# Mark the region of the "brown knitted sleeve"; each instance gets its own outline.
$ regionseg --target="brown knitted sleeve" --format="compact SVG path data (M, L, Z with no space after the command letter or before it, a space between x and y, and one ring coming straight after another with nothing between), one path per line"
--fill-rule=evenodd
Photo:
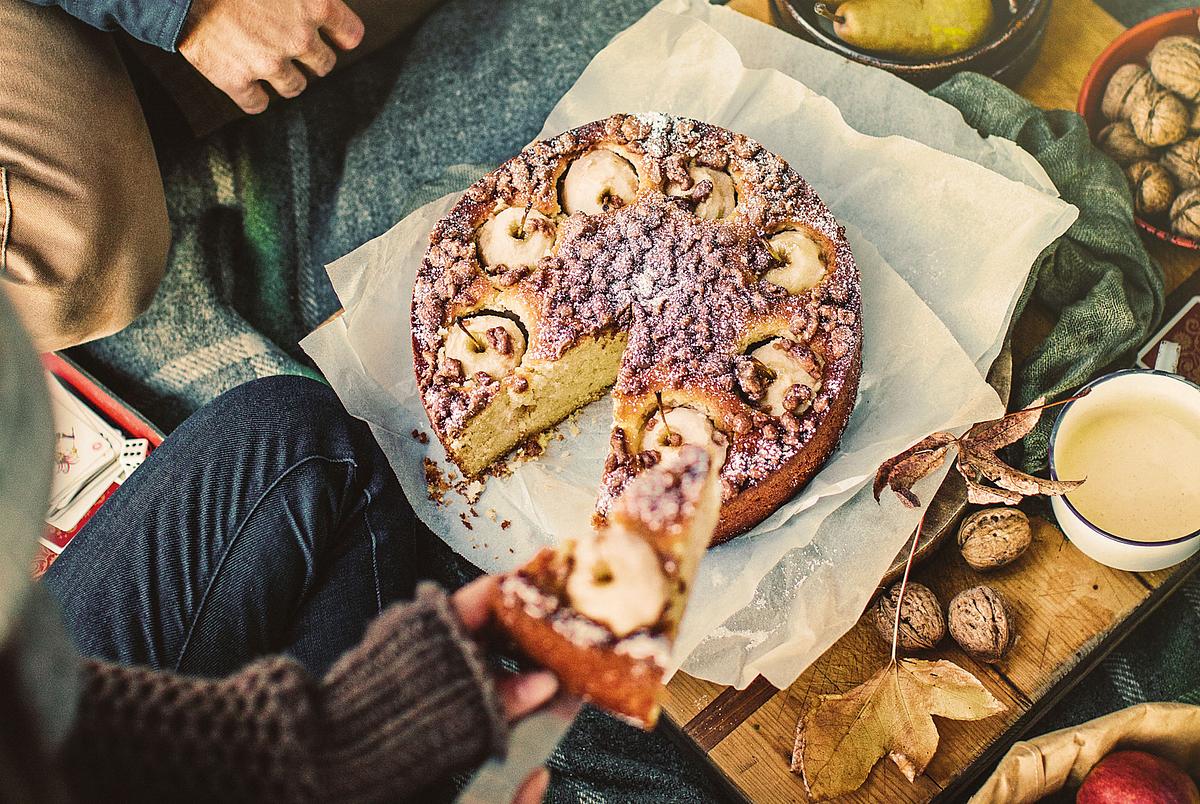
M266 657L227 679L209 680L91 661L85 662L85 685L76 724L61 761L80 797L86 800L319 801L363 802L397 798L504 747L507 729L484 659L475 643L465 635L444 594L432 585L421 585L415 602L391 606L376 619L359 645L344 655L321 682L315 682L293 659Z

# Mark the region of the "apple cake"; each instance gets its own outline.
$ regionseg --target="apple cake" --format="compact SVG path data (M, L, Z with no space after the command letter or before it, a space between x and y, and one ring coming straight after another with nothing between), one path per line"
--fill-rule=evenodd
M522 568L502 580L494 607L499 625L526 655L557 674L566 691L591 701L641 728L652 728L657 719L663 679L695 573L716 527L721 501L718 467L710 450L688 444L630 481L615 501L601 528L579 539L565 539L556 549L544 549Z
M468 477L482 473L520 443L612 390L614 425L597 508L599 522L630 479L691 443L713 449L719 468L723 502L714 544L752 528L805 485L835 449L854 405L860 372L862 339L860 279L844 230L803 177L753 139L703 122L659 114L618 114L532 144L471 186L434 228L413 291L412 330L416 378L431 425L451 458Z

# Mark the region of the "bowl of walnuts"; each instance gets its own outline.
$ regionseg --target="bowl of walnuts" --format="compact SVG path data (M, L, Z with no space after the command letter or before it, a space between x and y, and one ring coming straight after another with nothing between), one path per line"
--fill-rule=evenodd
M1084 81L1077 107L1098 147L1121 166L1132 190L1136 224L1160 238L1190 249L1200 249L1200 7L1158 15L1124 32L1099 56Z

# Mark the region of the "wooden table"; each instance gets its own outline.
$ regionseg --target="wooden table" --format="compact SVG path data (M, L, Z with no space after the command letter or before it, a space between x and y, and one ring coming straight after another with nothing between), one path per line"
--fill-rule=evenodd
M1008 712L982 721L962 722L938 719L941 747L926 771L910 785L889 760L878 763L864 787L843 800L856 802L958 800L971 793L1005 750L1200 564L1200 560L1157 573L1127 573L1106 568L1081 555L1053 524L1036 519L1034 544L1020 562L984 577L968 568L950 543L914 573L916 579L932 587L944 603L963 588L986 582L998 588L1015 607L1020 638L1004 662L994 667L975 663L948 640L936 654L970 669L1008 708ZM760 678L741 691L678 674L668 687L665 711L689 743L709 758L734 793L757 802L808 801L801 779L788 771L797 720L822 693L844 692L858 685L887 661L888 648L869 625L861 621L786 690L778 690ZM1073 109L1082 80L1096 57L1124 28L1090 0L1054 0L1043 52L1018 91L1044 108ZM1167 310L1177 309L1183 298L1200 292L1200 255L1146 236L1149 251L1164 269L1167 291L1176 290ZM1014 341L1018 359L1045 335L1053 319L1033 306L1017 325ZM770 23L769 0L733 0L729 7Z

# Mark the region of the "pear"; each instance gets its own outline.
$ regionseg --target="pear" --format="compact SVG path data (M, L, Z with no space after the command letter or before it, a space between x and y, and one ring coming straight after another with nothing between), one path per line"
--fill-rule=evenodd
M816 13L833 21L836 35L850 45L865 50L912 58L929 58L947 56L970 49L984 38L994 20L991 0L845 0L832 8L827 3L816 3Z

